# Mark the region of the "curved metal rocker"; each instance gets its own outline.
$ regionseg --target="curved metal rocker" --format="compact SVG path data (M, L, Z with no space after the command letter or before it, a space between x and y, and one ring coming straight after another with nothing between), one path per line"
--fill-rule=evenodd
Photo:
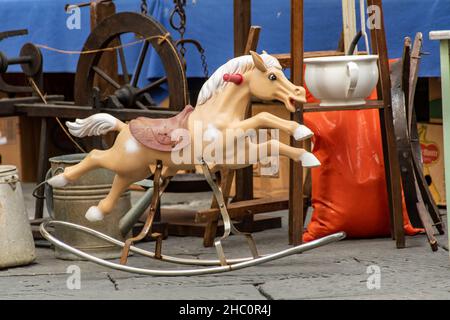
M87 227L67 222L54 220L47 221L41 224L40 231L44 238L56 246L73 254L103 266L123 271L140 274L156 276L183 276L221 273L246 268L292 255L302 253L324 245L344 239L346 235L342 232L336 233L311 242L274 253L265 255L259 255L252 234L239 232L232 223L226 208L222 192L218 184L214 182L207 164L203 162L205 176L212 189L218 203L224 224L224 235L214 243L220 260L189 259L170 256L161 254L161 237L157 237L156 251L152 252L133 246L132 243L141 239L147 234L154 216L155 201L160 198L162 192L157 185L153 193L149 214L145 226L139 235L124 242ZM91 235L123 248L120 264L105 260L84 252L61 241L49 233L46 228L51 225L68 227ZM166 262L184 265L203 266L210 266L206 268L162 270L138 268L126 265L129 251L150 258ZM245 236L253 257L226 259L221 242L231 234ZM159 162L155 174L155 180L160 177L161 166ZM167 186L169 179L165 179L160 185Z
M293 85L285 76L277 59L265 53L261 56L251 51L251 55L234 58L218 69L204 85L199 95L199 100L195 109L188 105L178 116L167 119L156 119L138 118L126 124L108 114L102 113L67 123L70 132L78 137L104 134L111 131L119 131L116 141L109 150L94 150L79 164L65 168L64 172L49 179L48 183L54 187L63 187L94 168L102 167L117 172L111 191L107 197L86 212L86 218L91 221L100 221L111 211L121 194L132 183L146 177L154 164L154 188L145 224L139 235L122 242L88 228L61 221L49 221L41 225L41 234L53 244L74 254L104 266L130 272L159 276L181 276L217 273L241 269L309 250L344 238L346 233L337 233L309 243L264 256L259 255L251 233L241 233L232 224L221 189L211 176L224 167L241 168L252 164L250 156L241 162L233 147L232 152L228 153L229 142L236 143L242 138L244 155L249 155L252 151L258 154L256 161L262 160L261 150L270 151L265 157L283 155L295 161L301 161L304 167L314 167L321 164L313 155L303 149L291 147L276 140L253 142L247 132L252 129L271 128L282 130L298 140L308 139L313 135L312 131L296 122L282 119L268 113L262 113L245 120L246 109L252 96L265 100L280 100L290 112L296 111L295 102L305 102L305 88ZM191 170L199 165L212 189L221 213L224 226L224 235L214 242L219 260L200 260L184 259L161 255L162 234L151 234L156 240L155 253L134 247L134 243L141 240L150 232L160 197L171 178L181 169ZM46 226L54 224L70 227L93 235L123 248L119 264L100 259L70 246L55 238L46 230ZM211 267L206 268L182 270L152 270L126 266L130 250L148 257L170 262L192 265L205 265ZM246 237L252 257L227 260L221 242L231 234ZM209 158L205 160L204 153L198 154L197 149L214 144L227 134L230 129L235 135L220 146L214 152L222 151L226 158L219 161ZM196 132L200 123L200 139ZM212 163L211 170L207 162Z
M130 251L151 258L175 264L199 266L210 266L205 268L187 269L174 269L170 270L158 269L145 269L121 264L101 259L70 246L59 240L50 234L46 229L47 226L55 225L59 225L73 228L79 231L85 232L123 248L125 247L125 243L110 237L102 233L86 227L66 222L53 220L42 223L40 227L41 234L49 241L56 246L80 257L103 266L122 271L146 275L157 276L188 276L210 274L220 273L242 269L275 260L292 255L302 253L336 241L342 240L345 236L344 232L337 233L309 242L305 244L290 248L271 254L261 256L257 258L251 257L227 260L228 265L221 265L221 260L209 260L187 259L164 255L157 259L154 252L144 250L134 246L130 246Z

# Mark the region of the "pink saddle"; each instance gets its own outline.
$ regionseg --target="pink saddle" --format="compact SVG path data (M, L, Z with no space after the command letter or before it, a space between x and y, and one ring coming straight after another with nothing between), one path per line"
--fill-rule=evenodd
M148 148L160 151L174 151L183 149L190 144L190 137L186 134L174 134L177 138L176 140L172 140L172 133L178 129L187 129L187 121L190 114L194 109L191 105L187 105L180 113L173 117L165 119L155 119L142 117L132 120L129 124L130 131L133 137Z

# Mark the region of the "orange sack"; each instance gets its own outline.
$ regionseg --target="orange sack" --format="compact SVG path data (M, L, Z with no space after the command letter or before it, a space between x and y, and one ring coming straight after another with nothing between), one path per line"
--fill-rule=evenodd
M390 235L390 223L382 147L380 126L378 110L360 110L356 111L342 111L309 113L305 114L305 124L315 133L313 154L323 163L320 167L312 169L312 205L314 209L311 221L303 235L303 241L307 242L340 231L345 231L348 238L359 238L382 237ZM413 235L423 230L413 228L408 217L405 204L403 199L403 218L406 235ZM311 102L315 99L308 92L308 101ZM372 94L371 99L375 98L377 94Z

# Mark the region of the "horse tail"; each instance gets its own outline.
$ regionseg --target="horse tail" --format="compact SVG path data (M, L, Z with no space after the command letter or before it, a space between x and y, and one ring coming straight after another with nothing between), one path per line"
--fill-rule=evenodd
M111 131L120 131L127 125L115 117L114 117L106 113L99 113L88 117L84 119L77 119L73 122L66 121L66 124L71 134L77 137L96 136L103 135Z

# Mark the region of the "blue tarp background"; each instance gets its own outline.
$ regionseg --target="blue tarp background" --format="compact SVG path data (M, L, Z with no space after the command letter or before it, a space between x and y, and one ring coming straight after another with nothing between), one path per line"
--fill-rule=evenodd
M9 39L0 42L0 50L12 56L17 55L22 45L28 41L67 50L80 50L89 33L89 8L81 8L81 30L69 30L66 26L66 21L69 15L64 11L64 5L71 0L0 0L0 32L12 29L28 28L31 33L27 36ZM424 50L432 54L423 57L420 76L439 76L439 42L428 40L428 31L450 29L450 0L383 0L385 20L390 58L400 57L405 36L413 37L418 30L424 34ZM187 0L187 30L186 37L192 37L200 40L206 50L210 73L233 56L233 0ZM336 48L341 30L342 17L340 0L305 0L305 50L331 50ZM263 26L258 50L281 53L289 51L290 0L253 0L252 5L252 24ZM75 72L78 55L65 55L44 50L44 72ZM163 23L176 39L177 35L169 26L168 20L173 4L173 0L148 0L150 14ZM188 47L187 59L188 63L188 76L202 76L202 69L197 51L192 47ZM140 11L140 0L115 0L118 11ZM156 76L160 73L158 60L152 58L147 61L149 77ZM139 45L132 49L126 49L129 67L132 70ZM12 72L19 68L11 68Z

